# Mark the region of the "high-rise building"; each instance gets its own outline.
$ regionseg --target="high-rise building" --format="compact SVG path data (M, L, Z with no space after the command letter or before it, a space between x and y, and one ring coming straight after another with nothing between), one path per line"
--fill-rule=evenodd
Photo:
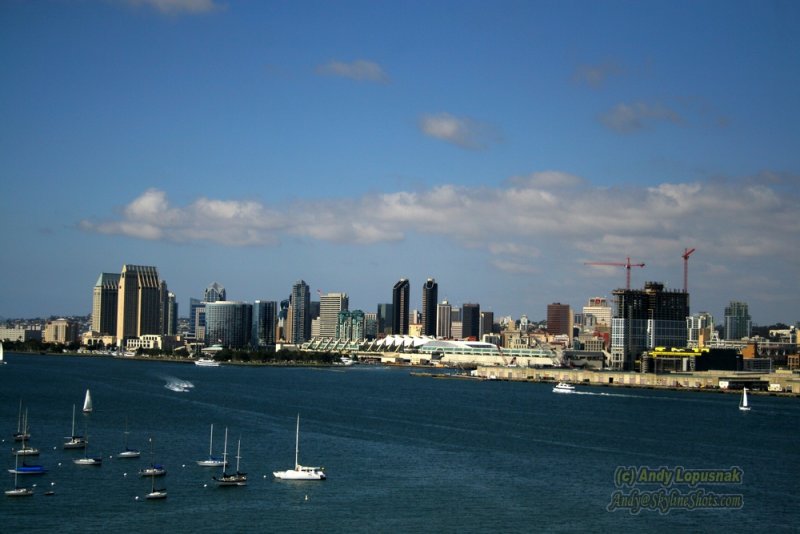
M276 345L277 319L278 315L277 308L277 302L256 300L253 305L252 317L251 344L254 348L262 348Z
M595 298L590 298L586 306L582 309L584 316L591 315L595 318L595 322L593 324L598 326L603 325L610 328L611 326L613 310L609 305L606 298L602 297L593 297Z
M336 336L339 313L349 309L349 296L345 293L330 293L320 296L319 329L319 336L323 338L332 338Z
M635 370L635 362L644 350L658 346L675 347L685 347L687 343L687 323L686 319L689 315L688 293L681 291L664 291L663 284L655 282L646 282L644 290L618 289L613 291L615 298L615 310L612 322L611 367L618 370Z
M117 325L117 343L124 345L125 339L137 337L148 334L160 334L161 287L156 267L131 265L125 264L122 269L119 282Z
M687 317L687 346L693 348L706 346L712 338L715 329L715 325L713 316L705 311L700 313Z
M491 311L480 312L480 338L478 339L483 339L483 335L490 334L493 332L494 317L494 313Z
M410 282L404 278L397 281L393 287L393 301L392 305L393 311L393 315L392 334L397 335L408 335L409 331L409 314Z
M311 327L310 298L310 291L309 287L303 280L299 280L293 285L290 300L290 311L289 309L291 331L289 341L294 344L300 344L310 339Z
M462 305L461 313L462 315L462 331L461 336L465 339L471 339L480 340L480 305L477 303L466 303Z
M348 309L337 313L337 326L335 336L338 339L344 339L353 341L365 339L365 315L363 311L359 310L348 311Z
M102 335L116 335L117 329L118 299L118 292L120 275L116 273L101 273L93 289L92 330Z
M554 303L547 306L547 332L553 335L566 335L571 340L573 336L573 317L571 308L568 304Z
M224 287L220 284L216 282L212 282L204 291L204 302L208 303L213 302L226 300L226 291Z
M379 303L377 311L377 334L387 335L392 334L393 316L393 305L390 303Z
M437 314L438 292L438 285L433 278L428 278L423 285L422 296L422 316L421 321L422 325L421 334L429 336L435 336L437 331Z
M166 315L164 323L165 328L164 333L165 335L172 336L177 335L178 325L178 303L175 294L167 290L167 296L165 305L166 309Z
M230 348L244 348L250 343L252 323L252 305L248 303L229 301L214 301L206 304L206 338L209 343L221 345Z
M752 323L748 310L748 303L737 301L731 301L725 309L724 338L727 340L741 340L742 338L749 337L751 333Z
M364 332L365 338L369 340L376 339L378 331L377 328L377 313L364 312Z
M440 339L448 339L452 338L451 325L452 327L452 306L445 299L437 308L437 320L436 337Z

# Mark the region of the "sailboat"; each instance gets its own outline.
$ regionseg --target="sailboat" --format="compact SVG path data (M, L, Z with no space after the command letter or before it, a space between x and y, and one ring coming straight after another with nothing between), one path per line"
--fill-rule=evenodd
M10 497L29 496L33 496L33 489L25 487L19 487L18 482L18 473L16 472L18 468L18 456L15 460L14 485L14 488L9 490L5 490L5 495Z
M152 436L149 440L151 447L151 462L150 466L139 470L139 475L142 476L158 477L166 475L166 470L163 465L154 463L154 448Z
M0 343L0 364L4 364L8 363L4 360L4 354L3 345L1 341Z
M89 441L89 437L87 432L84 441L84 458L77 458L73 459L73 463L77 465L100 466L102 465L102 456L98 457L88 457Z
M21 440L21 447L12 451L15 456L39 456L39 450L26 444L26 439L29 437L28 426L27 409L23 419L23 429Z
M71 436L67 437L68 441L63 444L63 449L85 449L87 444L83 436L76 435L75 430L75 406L73 403L72 423L72 427Z
M295 461L295 468L289 470L272 472L276 478L287 480L326 480L326 475L322 467L315 467L303 466L299 464L299 425L300 417L298 413L297 419L296 438Z
M226 473L224 466L222 474L219 478L213 476L213 479L217 482L219 486L243 486L247 484L247 474L239 471L240 451L240 445L241 441L239 438L237 449L237 456L236 473L230 474ZM226 427L225 438L225 445L223 457L226 461L227 453L227 429Z
M743 388L743 391L742 396L740 400L739 409L742 411L750 411L750 407L748 403L747 392L747 388Z
M89 389L86 390L86 391L84 403L83 408L83 413L87 414L92 412L93 408L92 401Z
M151 492L144 497L149 500L154 500L165 499L167 496L167 492L165 488L156 489L155 484L156 477L154 475L151 479Z
M128 437L129 433L128 429L127 420L124 434L125 438L125 449L117 454L117 458L127 458L125 459L140 458L140 450L130 449L128 445Z
M24 441L30 439L30 434L27 427L27 419L23 425L23 420L22 399L20 399L20 404L18 416L18 426L17 431L13 435L15 441Z
M196 462L198 466L207 467L218 467L227 465L225 458L221 459L217 457L213 456L212 452L213 444L213 424L211 424L210 438L209 449L209 454L208 459L200 460Z

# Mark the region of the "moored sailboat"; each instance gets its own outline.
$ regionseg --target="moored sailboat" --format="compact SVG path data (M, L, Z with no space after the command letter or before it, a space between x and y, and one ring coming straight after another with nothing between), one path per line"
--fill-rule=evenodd
M127 422L126 420L126 428L124 433L125 439L125 449L117 454L117 458L131 459L135 458L139 458L141 454L139 450L129 448L128 443L128 436L129 434Z
M39 450L29 445L26 445L26 441L30 436L28 429L28 420L27 409L23 420L23 427L24 429L21 435L21 445L19 448L12 451L15 456L39 456Z
M227 465L225 458L221 459L218 457L213 456L213 424L211 424L210 436L209 451L209 455L207 459L201 460L196 461L197 465L203 467L218 467Z
M75 412L76 408L73 403L72 423L72 427L71 436L68 437L66 442L62 445L64 449L84 449L86 446L86 441L83 436L75 434Z
M239 439L237 447L237 455L236 472L231 474L226 473L224 466L221 477L213 477L220 487L229 486L243 486L247 484L247 474L239 471L240 449L241 440ZM227 460L227 429L226 427L225 438L225 446L223 456L224 460Z
M77 458L73 459L73 463L77 465L88 466L102 466L102 456L94 457L88 457L89 441L89 437L87 432L85 432L86 435L84 439L84 458Z
M300 417L298 413L297 419L296 434L295 468L289 470L272 472L276 478L287 480L326 480L326 475L323 467L317 467L303 466L299 464L299 423Z
M27 427L27 409L25 412L25 416L23 420L23 414L22 405L23 407L22 399L20 399L20 403L18 417L18 425L17 430L14 434L13 437L15 441L24 441L30 439L30 435L29 431Z
M151 447L151 462L150 466L144 468L139 471L139 475L141 476L160 477L166 475L166 470L163 465L154 463L154 449L153 440L152 436L149 440Z
M15 460L14 487L13 489L7 490L4 492L6 496L14 497L27 496L33 496L33 489L26 487L20 487L18 484L18 474L15 470L19 467L18 464L18 456Z

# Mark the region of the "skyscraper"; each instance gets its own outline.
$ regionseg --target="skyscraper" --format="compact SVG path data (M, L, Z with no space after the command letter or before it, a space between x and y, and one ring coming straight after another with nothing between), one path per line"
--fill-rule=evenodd
M440 304L438 305L437 314L437 322L436 337L442 339L448 339L452 337L451 331L452 321L452 306L445 300Z
M299 344L306 341L310 338L311 324L310 301L310 291L309 287L303 280L299 280L293 285L290 300L290 308L289 312L291 325L290 342L295 344Z
M359 310L348 311L348 309L337 313L337 325L335 335L336 339L359 340L365 339L365 315L363 311Z
M242 348L248 345L251 339L252 317L252 305L247 303L230 301L214 301L206 304L206 339L213 344L220 344L225 347L234 348Z
M603 297L593 297L595 298L590 298L586 306L584 306L582 310L585 315L592 315L596 320L596 325L603 325L610 328L611 327L612 309L608 304L607 299Z
M555 303L547 305L547 330L550 334L557 335L566 335L571 340L573 336L573 318L571 308L568 304Z
M658 346L675 347L685 347L687 343L687 323L686 319L689 315L688 293L682 291L664 291L663 284L655 282L646 282L644 290L619 289L612 291L615 296L615 312L612 321L612 337L611 350L612 368L619 370L634 370L636 360L644 350Z
M204 302L208 303L213 302L226 300L226 291L224 287L220 284L216 282L213 282L205 289L204 294Z
M467 303L462 305L462 332L461 334L462 338L467 339L472 338L476 340L480 340L480 305L476 303Z
M115 335L117 331L118 294L120 275L116 273L101 273L94 287L93 292L92 329L93 331L103 335Z
M422 298L422 324L421 335L436 336L437 324L436 317L438 298L438 285L433 278L428 278L423 285Z
M483 339L482 335L491 334L493 330L494 318L494 313L491 311L480 312L480 335L479 339Z
M320 311L319 315L320 323L320 330L319 334L321 338L332 338L336 336L338 322L339 312L349 310L349 296L345 293L329 293L320 297Z
M148 266L124 265L120 275L118 301L117 328L117 343L122 344L125 339L137 337L148 334L160 334L161 321L160 316L161 303L160 298L161 288L156 267Z
M751 333L752 323L749 313L747 303L738 301L731 301L725 309L724 335L726 340L739 340L746 337L749 337Z
M256 300L253 305L252 320L251 345L255 348L262 348L276 345L277 320L278 314L277 307L277 302Z
M393 321L393 305L390 303L379 303L377 311L377 334L382 334L386 335L392 333Z
M397 281L393 287L393 301L392 305L393 311L393 316L392 333L396 335L408 335L409 331L409 310L410 282L404 278Z

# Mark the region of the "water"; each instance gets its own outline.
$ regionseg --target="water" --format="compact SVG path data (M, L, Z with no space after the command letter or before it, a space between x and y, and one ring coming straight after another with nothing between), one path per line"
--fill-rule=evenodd
M42 454L28 460L51 469L47 476L19 478L24 485L38 484L34 498L0 498L0 520L4 531L117 532L217 532L221 531L294 532L575 532L709 530L794 530L800 516L793 498L800 473L800 400L753 396L753 412L739 413L737 397L730 395L580 387L580 395L554 395L550 385L412 377L407 369L361 366L322 369L229 367L203 368L185 364L7 354L8 365L0 367L0 427L6 452L12 448L20 398L28 410L33 444ZM617 466L684 467L701 470L740 466L744 473L741 485L700 486L706 491L743 495L742 509L608 512ZM214 453L221 453L225 426L229 435L228 451L235 453L236 441L241 439L241 469L250 475L247 487L218 488L210 478L220 470L194 465L208 455L209 425L214 423ZM329 479L322 482L275 481L271 472L293 467L296 414L301 413L300 463L325 466ZM70 460L83 452L62 450L63 437L70 434L73 403L79 408L77 427L89 434L91 455L103 454L103 467L76 466ZM166 501L144 501L151 482L135 474L152 460L147 438L153 436L155 462L165 464L169 474L157 482L170 492ZM143 451L139 461L110 458L123 449L126 420L130 445ZM79 413L86 388L91 388L95 411L87 416ZM167 389L165 385L183 384L185 392ZM5 453L7 468L14 465L13 455ZM7 475L4 490L13 486L13 475ZM659 490L659 486L638 486L641 491ZM693 488L679 485L677 490L687 495Z

